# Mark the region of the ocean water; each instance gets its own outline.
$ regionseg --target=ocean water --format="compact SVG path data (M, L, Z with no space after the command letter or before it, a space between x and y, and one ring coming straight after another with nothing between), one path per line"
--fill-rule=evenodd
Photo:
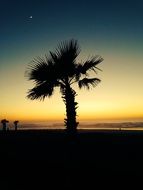
M99 130L143 130L143 122L108 122L108 123L106 122L102 123L104 122L87 121L83 121L79 123L78 129ZM19 130L23 130L34 129L34 130L39 129L65 129L64 123L60 122L19 122L18 127ZM7 126L9 130L14 130L14 126L13 123L9 122ZM2 125L0 122L0 130L2 130Z

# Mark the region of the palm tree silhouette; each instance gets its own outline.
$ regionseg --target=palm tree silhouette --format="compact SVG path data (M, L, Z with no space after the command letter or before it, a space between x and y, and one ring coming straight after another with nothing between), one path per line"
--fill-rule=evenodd
M1 122L3 126L3 131L6 131L7 129L7 125L5 124L9 123L9 121L5 119L1 120Z
M34 81L35 86L28 91L27 97L32 100L37 99L43 100L47 97L52 96L54 91L55 87L59 87L64 102L66 107L66 117L64 120L67 131L74 132L76 131L78 124L76 120L76 114L77 104L78 104L75 100L76 93L72 86L74 83L78 83L79 88L86 87L88 90L91 86L95 87L101 80L97 78L88 78L90 70L95 74L97 74L96 70L101 70L96 66L104 60L99 56L95 56L88 60L83 63L77 63L76 60L80 52L80 49L77 40L72 39L72 40L63 42L59 44L54 53L52 51L48 57L46 54L45 58L38 57L33 60L32 64L30 64L27 71L27 75L28 79Z
M17 131L19 121L17 120L13 122L15 127L15 131Z

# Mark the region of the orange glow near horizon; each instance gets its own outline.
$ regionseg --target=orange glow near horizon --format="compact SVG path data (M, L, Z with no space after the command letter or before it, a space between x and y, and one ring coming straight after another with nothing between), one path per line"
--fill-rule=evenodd
M143 116L143 110L142 112L143 103L142 105L138 99L135 104L132 104L132 100L129 99L117 101L115 98L114 102L110 96L106 97L108 99L103 101L103 97L99 96L102 90L102 86L100 86L93 89L91 91L84 90L78 91L78 95L76 98L78 103L77 116L78 114L77 119L78 121L85 120L103 121L114 120L120 120L118 121L127 120L142 120ZM61 98L61 95L57 89L54 96L50 98L46 98L45 101L35 101L27 100L24 96L24 101L22 101L22 97L17 98L17 104L14 103L16 102L11 102L11 100L7 100L8 105L4 107L4 102L3 105L3 114L2 112L0 116L1 118L0 119L5 118L9 120L13 120L30 121L59 121L63 122L63 121L65 117L65 106Z

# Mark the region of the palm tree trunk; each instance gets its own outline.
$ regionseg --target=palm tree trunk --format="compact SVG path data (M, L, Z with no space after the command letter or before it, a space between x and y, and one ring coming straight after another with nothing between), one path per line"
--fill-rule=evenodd
M68 132L72 133L76 132L77 126L78 126L78 122L76 122L76 114L77 104L79 103L75 102L75 100L76 92L71 88L69 84L67 84L65 89L63 91L63 95L62 97L64 102L66 106L66 119L63 121L65 121L65 125L67 129Z

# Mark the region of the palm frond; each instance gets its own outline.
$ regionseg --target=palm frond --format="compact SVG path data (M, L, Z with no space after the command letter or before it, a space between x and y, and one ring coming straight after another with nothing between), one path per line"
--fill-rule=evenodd
M79 81L82 74L82 71L83 65L79 63L76 65L75 72L75 76L76 82Z
M78 82L79 88L86 87L88 90L90 87L90 85L94 87L98 84L101 80L97 78L85 78L83 79Z
M54 64L58 73L59 78L72 77L75 73L75 69L76 65L75 63L76 59L80 52L80 47L79 49L78 42L76 40L72 40L68 41L65 41L59 44L54 53L50 51L50 58Z
M52 60L56 63L57 63L58 59L58 57L56 53L50 51L50 55Z
M102 70L98 68L97 65L103 61L103 58L99 56L96 56L94 57L90 60L88 60L84 63L80 69L80 72L83 74L87 74L88 71L92 71L96 72L96 68L97 69L101 71Z
M56 50L57 57L58 56L61 58L66 58L73 59L73 60L79 55L80 51L79 44L78 46L78 41L73 39L72 39L68 41L64 41L59 44Z
M52 81L58 78L56 78L55 67L52 61L45 56L45 60L44 58L37 57L39 58L34 59L32 63L29 66L27 70L27 74L26 75L28 78L28 80L33 80L38 84L40 84L44 82L45 81Z
M45 83L38 85L28 91L27 99L28 98L32 100L37 99L44 100L46 96L47 97L48 95L48 97L52 96L54 88L54 86L50 84Z
M73 39L69 41L64 41L59 44L55 51L56 52L50 52L51 59L56 63L58 62L60 64L61 68L62 66L67 67L71 67L69 66L74 65L75 60L79 54L80 52L80 50L77 40L73 40Z

